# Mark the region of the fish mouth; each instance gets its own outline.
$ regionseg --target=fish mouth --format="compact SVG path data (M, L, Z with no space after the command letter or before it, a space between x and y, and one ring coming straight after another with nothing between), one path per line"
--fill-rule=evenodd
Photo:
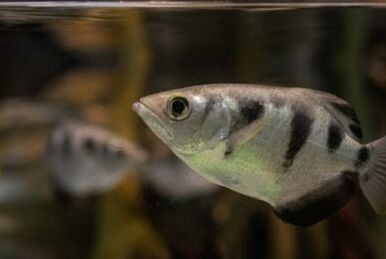
M158 137L165 141L169 141L173 138L173 134L169 131L165 124L162 120L152 108L144 102L142 98L139 101L135 102L132 106L133 109L152 130Z

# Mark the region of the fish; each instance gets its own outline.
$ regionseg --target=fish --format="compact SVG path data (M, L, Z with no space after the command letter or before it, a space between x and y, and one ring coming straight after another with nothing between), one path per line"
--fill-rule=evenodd
M54 128L48 138L45 159L48 166L53 172L53 180L61 194L75 198L80 198L102 193L106 192L114 187L132 170L134 170L146 161L147 157L147 153L142 148L121 136L101 126L77 119L64 119Z
M354 194L358 185L376 212L380 214L386 214L386 136L367 144L362 144L362 132L356 112L347 102L332 94L305 88L270 86L247 84L209 84L181 88L153 94L143 97L131 106L134 110L150 128L172 151L178 157L197 173L214 183L265 202L270 205L281 220L294 225L307 226L315 224L331 215L347 204Z

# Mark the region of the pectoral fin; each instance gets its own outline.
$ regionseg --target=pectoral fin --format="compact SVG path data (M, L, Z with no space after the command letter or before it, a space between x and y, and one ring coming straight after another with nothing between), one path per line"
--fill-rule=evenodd
M226 145L226 149L224 155L228 156L232 153L235 148L242 146L249 141L255 136L259 133L259 131L266 125L268 118L264 117L254 121L247 125L238 129L238 130L234 132L226 139L224 141Z

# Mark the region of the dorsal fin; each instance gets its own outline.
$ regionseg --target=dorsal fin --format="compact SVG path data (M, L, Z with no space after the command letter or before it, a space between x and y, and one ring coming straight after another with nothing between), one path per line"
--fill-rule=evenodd
M314 92L317 96L321 105L323 106L342 127L348 134L349 136L358 141L361 141L363 136L359 120L355 111L347 102L341 99L334 95L314 90Z
M363 135L362 132L361 128L360 123L356 115L355 111L349 104L345 103L329 102L331 103L325 103L324 106L330 113L335 119L345 130L351 137L359 141L362 140Z

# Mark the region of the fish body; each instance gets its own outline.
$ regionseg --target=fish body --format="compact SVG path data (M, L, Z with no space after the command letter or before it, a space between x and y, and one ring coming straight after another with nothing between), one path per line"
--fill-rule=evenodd
M311 89L275 87L256 85L224 84L188 87L159 93L141 98L133 107L146 123L171 149L179 157L195 171L213 182L241 193L264 201L273 206L278 216L287 222L298 225L308 225L313 224L328 216L346 204L354 193L356 180L358 180L366 196L377 211L382 213L386 211L385 199L379 198L386 193L384 185L376 193L374 186L383 185L378 179L383 177L383 167L386 145L384 139L365 145L361 144L362 132L355 112L348 103L333 95Z
M132 170L145 161L146 157L146 153L139 147L114 133L97 125L77 120L69 120L67 119L58 124L51 133L48 139L47 146L46 159L53 172L53 177L60 190L64 191L71 196L80 197L107 191L112 188Z

